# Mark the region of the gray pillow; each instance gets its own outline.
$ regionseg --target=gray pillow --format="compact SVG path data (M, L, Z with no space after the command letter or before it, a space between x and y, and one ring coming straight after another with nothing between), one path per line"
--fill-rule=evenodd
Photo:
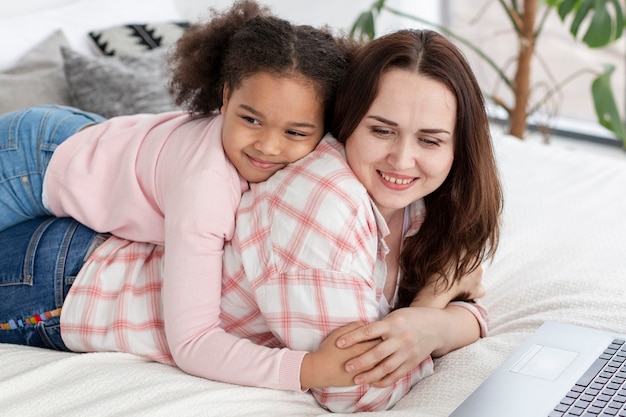
M166 48L157 48L135 56L103 56L91 57L85 56L68 48L62 48L65 74L69 88L72 105L78 108L99 114L108 118L115 116L142 113L157 113L176 110L167 89L167 77L165 65Z
M59 104L66 105L70 104L70 99L68 89L63 70L63 60L60 49L63 46L67 47L68 43L61 30L55 32L24 55L15 66L0 73L0 113L3 113L39 104Z

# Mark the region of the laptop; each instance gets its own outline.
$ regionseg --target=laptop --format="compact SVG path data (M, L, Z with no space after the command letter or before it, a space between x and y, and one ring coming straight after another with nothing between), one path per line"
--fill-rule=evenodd
M551 321L546 322L529 337L517 350L464 401L460 404L450 417L556 417L586 416L603 417L609 416L626 417L626 335Z

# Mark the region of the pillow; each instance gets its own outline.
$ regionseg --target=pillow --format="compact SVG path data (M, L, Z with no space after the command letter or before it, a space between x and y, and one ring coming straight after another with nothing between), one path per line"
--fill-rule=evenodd
M89 37L95 46L98 53L105 55L128 56L136 55L145 51L159 47L168 47L175 43L189 26L189 22L161 22L151 23L118 25L95 31L89 32Z
M66 37L70 46L74 49L85 54L95 54L87 36L88 32L99 28L131 22L176 21L182 19L176 5L176 0L80 0L53 8L47 8L29 13L14 16L0 17L0 39L2 39L2 50L0 54L0 70L14 66L20 57L55 31L61 29Z
M63 46L67 47L68 43L63 33L59 30L37 45L21 58L13 68L0 73L0 114L30 106L41 104L70 104L68 89L63 69L63 60L60 48Z
M115 116L140 113L156 113L176 110L167 89L167 75L165 67L165 58L168 48L158 48L133 57L119 56L121 57L109 56L92 57L83 55L71 49L62 48L65 74L73 107L96 113L108 118Z

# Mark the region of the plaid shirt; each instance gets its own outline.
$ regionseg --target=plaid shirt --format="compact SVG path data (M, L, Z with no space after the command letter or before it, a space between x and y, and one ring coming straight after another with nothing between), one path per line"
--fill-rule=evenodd
M363 187L346 164L341 145L327 137L312 154L278 172L266 182L254 185L243 196L237 217L237 226L233 240L225 246L221 304L221 326L233 340L229 344L220 339L203 337L209 317L204 317L198 308L182 309L177 325L182 329L196 329L197 339L207 342L189 349L190 362L200 369L189 373L223 381L279 388L299 382L299 363L304 351L314 351L331 331L353 321L371 322L380 318L379 310L386 273L384 257L388 250L383 238L388 232L387 226ZM113 237L96 250L78 276L63 307L61 320L63 340L74 351L112 350L130 352L170 364L174 364L165 339L161 301L169 302L168 297L160 297L162 247L118 239ZM376 388L368 386L334 387L311 390L318 402L332 411L345 412L389 409L407 393L414 383L433 373L433 361L429 358L390 388ZM415 233L423 221L424 204L420 201L410 206L408 234ZM187 290L193 300L207 298L206 310L215 309L212 298L198 286ZM463 303L477 318L486 334L486 311L467 303ZM251 380L242 380L248 373L257 375ZM179 300L179 305L187 306L185 300Z
M389 250L383 238L389 231L385 222L362 185L347 165L341 145L328 136L310 155L278 172L266 182L255 184L243 196L239 207L235 235L225 249L222 301L222 321L226 331L252 338L256 342L314 352L332 330L355 321L371 322L379 319L379 308L387 273L384 259ZM376 388L368 386L332 387L310 390L321 405L335 412L370 411L388 409L404 396L417 381L433 373L433 361L430 358L389 388ZM407 235L416 233L424 218L424 206L421 200L410 206Z

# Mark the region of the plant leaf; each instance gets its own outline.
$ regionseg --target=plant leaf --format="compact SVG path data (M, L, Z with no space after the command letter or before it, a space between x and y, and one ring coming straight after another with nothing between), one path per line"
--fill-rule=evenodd
M554 7L557 7L558 13L562 21L564 21L569 13L575 8L580 0L566 0L560 1L551 1L547 4Z
M584 27L583 23L588 22L587 28L585 34L579 39L592 48L602 47L608 45L621 37L624 29L624 21L625 7L620 0L549 0L548 5L556 7L561 20L564 21L569 17L573 17L570 27L570 31L575 38L579 38L579 31Z
M600 124L615 134L623 143L626 148L626 129L622 120L621 120L611 85L611 76L615 68L613 65L607 65L604 72L595 79L592 84L592 94L597 117Z
M375 26L373 13L370 9L360 14L359 16L353 25L349 33L350 37L354 39L359 39L360 41L371 40L375 38Z
M612 24L610 13L607 9L596 9L596 10L592 18L587 31L581 40L591 48L603 46L611 42Z
M385 6L386 0L378 0L373 6L377 11L379 14L381 11Z

